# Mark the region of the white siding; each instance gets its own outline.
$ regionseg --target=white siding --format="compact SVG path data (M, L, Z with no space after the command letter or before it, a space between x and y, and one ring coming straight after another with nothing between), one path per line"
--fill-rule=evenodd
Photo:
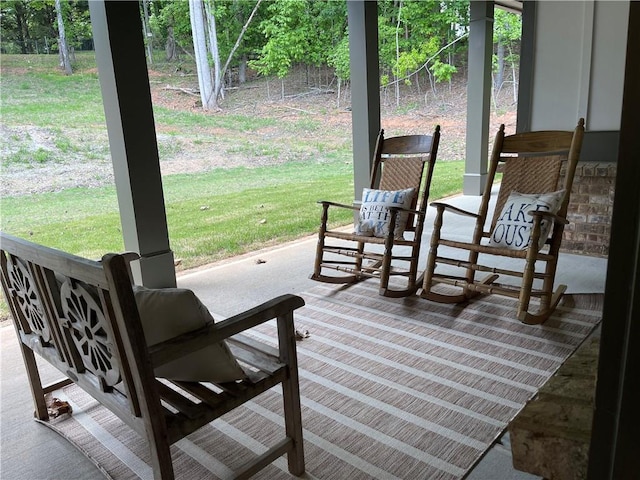
M620 122L628 14L629 6L627 1L550 1L537 3L535 50L531 126L532 130L545 129L572 129L581 115L586 118L588 130L619 130Z

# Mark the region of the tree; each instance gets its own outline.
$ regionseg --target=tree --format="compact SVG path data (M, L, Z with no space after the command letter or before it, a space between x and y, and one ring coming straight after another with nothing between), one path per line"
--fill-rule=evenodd
M457 70L454 63L455 53L462 45L467 35L465 25L468 25L468 0L462 0L442 2L434 0L419 1L413 0L404 0L400 2L385 0L379 3L379 44L381 79L382 83L397 86L401 82L410 85L415 83L420 88L420 71L425 70L435 94L435 83L449 80Z
M220 71L219 77L222 78L229 67L230 63L236 52L240 46L243 38L254 16L257 12L262 1L263 0L257 0L257 2L239 34L235 43L228 55L227 60L224 65Z
M146 45L147 51L147 60L149 64L153 64L153 44L152 39L153 35L151 31L150 24L149 10L148 7L149 0L142 0L142 20L144 40Z
M312 19L308 18L307 2L303 0L276 0L269 3L267 10L268 14L259 27L267 40L261 51L259 59L249 63L260 73L264 75L275 75L282 80L289 72L293 64L302 60L305 54L307 41L309 36L306 31L312 23ZM284 84L282 84L281 95L284 96Z
M349 40L348 35L345 35L338 45L333 49L328 59L328 65L333 67L338 80L337 105L339 109L340 103L342 83L350 81L350 67L349 44Z
M517 101L517 80L516 69L519 62L519 48L521 36L521 16L501 10L496 10L494 18L494 43L496 47L496 52L494 55L494 94L500 91L505 81L505 66L507 63L511 66L514 101Z
M259 54L259 58L249 64L263 75L276 75L281 80L288 74L293 66L298 63L320 67L327 64L332 53L337 48L345 34L346 16L346 2L321 2L306 0L274 0L267 6L267 14L259 26L266 40ZM281 96L285 96L283 87Z
M262 1L258 0L238 36L223 67L220 66L220 51L218 45L218 36L214 13L214 4L212 0L189 0L190 13L200 90L203 108L207 110L219 108L218 101L223 95L223 80L225 72L229 65L234 54L238 48L246 31ZM213 64L213 70L209 64L209 53Z
M190 15L194 49L200 94L203 110L209 110L217 107L216 99L213 96L213 84L208 60L207 37L204 15L203 0L189 0Z
M2 0L0 4L0 20L2 32L2 50L8 52L18 52L23 54L36 53L49 53L50 42L57 37L56 26L56 14L53 0L34 0L30 1L24 0Z
M214 13L218 30L218 37L220 57L230 59L228 68L223 68L228 85L233 84L233 78L230 74L233 67L237 67L237 79L240 84L245 82L249 57L254 56L264 45L265 39L258 26L265 11L264 4L261 0L255 4L244 0L216 0ZM241 37L241 42L236 41ZM229 55L234 50L233 55Z
M54 0L1 0L0 5L0 29L2 33L2 52L7 53L51 53L57 51L61 54L67 50L70 64L74 62L73 52L75 47L81 46L82 42L92 38L87 1L62 1L58 2ZM65 48L60 48L60 16L62 20ZM65 62L61 57L61 66Z
M205 15L207 23L208 41L209 53L213 63L213 90L212 94L215 99L215 104L218 108L217 99L224 97L224 91L222 81L222 74L220 64L220 54L218 44L216 24L215 17L212 11L212 0L204 2L205 11Z
M63 16L61 4L61 0L55 0L55 7L57 16L58 30L59 51L61 59L61 66L67 75L71 75L73 73L69 56L69 51L67 45Z
M153 2L152 14L149 20L149 25L156 43L164 44L165 53L167 61L176 61L180 59L180 52L186 53L191 56L190 51L186 50L185 46L191 46L193 42L190 19L190 7L188 2L178 1L157 0Z
M30 34L28 24L29 11L28 6L24 1L4 1L0 3L0 23L2 34L3 52L11 53L16 52L24 54L29 53L29 46Z

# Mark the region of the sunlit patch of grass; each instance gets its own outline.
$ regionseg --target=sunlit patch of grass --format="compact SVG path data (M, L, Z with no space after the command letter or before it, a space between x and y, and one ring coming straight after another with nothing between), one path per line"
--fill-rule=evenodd
M340 125L322 124L313 114L286 118L274 110L272 116L242 115L227 111L217 112L179 111L154 105L160 159L169 159L187 147L199 146L198 155L215 155L239 158L253 167L217 169L205 172L163 176L163 188L171 246L186 268L311 234L318 229L320 211L317 201L322 198L350 204L354 197L351 134ZM12 147L2 161L7 165L17 161L35 169L41 164L74 158L86 162L89 169L92 161L109 158L109 147L100 88L92 55L81 55L81 67L69 77L57 70L57 56L3 55L2 123L18 132L7 137ZM54 193L0 198L0 228L8 233L91 258L124 249L115 187L76 188ZM459 192L462 188L463 162L438 162L430 196L431 200ZM169 78L184 82L184 78L170 77L175 65L170 65L153 78ZM351 211L333 219L335 226L352 222ZM263 160L277 160L277 165L264 166Z

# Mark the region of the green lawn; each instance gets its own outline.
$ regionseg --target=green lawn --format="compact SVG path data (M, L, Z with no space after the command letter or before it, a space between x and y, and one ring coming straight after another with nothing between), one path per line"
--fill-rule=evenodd
M320 210L317 200L326 199L347 203L353 200L351 132L340 125L325 125L312 115L303 114L292 116L274 113L263 117L237 113L233 108L213 114L194 111L182 111L154 105L160 157L165 160L181 154L187 145L235 159L251 159L247 166L215 169L199 173L164 175L163 182L166 211L171 247L182 268L190 268L312 234L318 230ZM30 172L47 165L62 164L73 156L90 172L94 162L111 162L99 83L92 53L79 52L74 75L66 77L57 68L57 55L1 55L1 125L15 133L6 136L2 159L3 172L18 167ZM68 188L54 192L25 195L4 195L0 200L0 228L5 232L39 243L90 258L100 258L105 252L124 250L116 193L113 185L88 188ZM461 192L464 162L449 162L442 158L436 167L431 194L431 200ZM168 76L160 64L153 81L175 83L183 80ZM350 211L332 219L336 225L351 223ZM48 144L34 148L34 135L45 138ZM0 317L6 316L6 306L0 301Z
M171 246L185 269L261 248L268 245L298 238L315 232L319 223L320 209L316 202L322 198L349 203L353 198L352 168L344 162L310 166L299 163L289 163L284 165L258 168L219 169L206 173L167 176L164 180L166 210ZM116 195L114 186L90 189L68 189L61 192L2 198L2 231L46 245L91 258L97 258L108 251L123 251L123 246ZM432 200L460 191L463 162L442 162L436 165L432 190ZM336 224L348 224L353 218L346 211L342 216L335 217Z
M171 247L185 269L311 234L318 228L320 211L317 200L326 199L349 203L353 198L350 131L338 125L326 125L311 115L278 115L275 107L273 115L259 116L238 113L232 108L214 114L195 111L181 111L153 104L161 159L170 159L187 147L201 147L202 156L212 151L227 158L251 159L255 166L220 168L200 173L165 175L163 181L167 218ZM92 52L79 52L74 74L66 77L57 68L56 55L1 55L2 68L2 124L18 132L25 130L24 126L35 128L50 141L51 145L33 150L31 136L14 134L5 140L12 149L2 158L3 168L17 166L35 169L53 162L63 163L70 155L82 160L90 170L93 161L110 159L101 95ZM17 196L5 195L0 202L2 231L94 259L109 251L124 250L115 188L111 185L94 188L68 188L59 192ZM442 161L436 167L431 198L438 198L461 191L463 163ZM151 81L172 84L186 80L170 75L171 69L159 64ZM347 224L352 220L350 212L334 219L337 224Z

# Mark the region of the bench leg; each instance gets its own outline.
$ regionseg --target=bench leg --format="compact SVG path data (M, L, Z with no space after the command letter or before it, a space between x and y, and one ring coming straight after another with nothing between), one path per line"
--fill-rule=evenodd
M20 341L20 346L29 381L31 391L34 402L35 409L34 416L39 420L48 422L49 418L45 397L45 392L42 386L40 375L38 369L34 352Z
M293 440L293 448L287 453L288 466L290 473L297 476L302 475L305 470L304 450L303 441L301 411L297 360L294 328L293 321L293 313L292 312L278 318L278 330L280 357L289 367L289 378L283 382L283 398L286 436Z
M175 477L173 467L170 449L166 438L163 442L154 444L150 440L150 450L152 467L153 467L154 480L174 480Z

